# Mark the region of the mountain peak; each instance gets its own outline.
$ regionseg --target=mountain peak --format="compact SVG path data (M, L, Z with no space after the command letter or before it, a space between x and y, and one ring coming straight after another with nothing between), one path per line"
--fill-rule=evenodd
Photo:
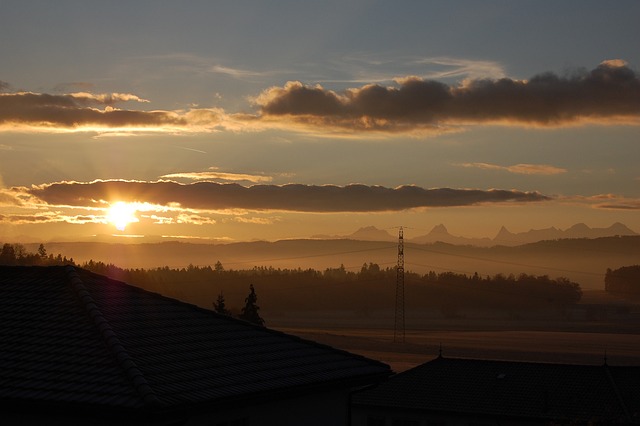
M516 235L515 234L511 232L503 225L501 227L494 240L507 239L509 239Z
M449 234L447 229L444 224L440 224L433 227L429 234Z
M625 225L619 222L616 222L610 226L610 227L606 229L613 234L616 235L636 235L636 233Z
M588 231L592 229L584 223L578 223L576 224L575 224L566 230L567 231Z
M358 229L356 232L375 232L382 231L380 230L374 226L366 226Z
M356 231L347 237L358 240L377 241L386 241L394 238L387 231L379 229L374 226L368 226L360 228Z

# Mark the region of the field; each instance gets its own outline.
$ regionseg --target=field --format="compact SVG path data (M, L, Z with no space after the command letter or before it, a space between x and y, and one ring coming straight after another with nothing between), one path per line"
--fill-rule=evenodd
M326 313L319 315L292 314L287 316L269 318L268 327L387 363L398 373L437 357L441 349L444 357L455 357L599 365L606 361L612 365L640 365L640 321L636 314L622 319L618 318L590 321L582 320L560 321L546 319L514 320L475 318L444 319L440 318L424 318L408 315L406 321L405 343L394 342L393 324L394 318L392 311L383 316L365 317L352 314ZM585 292L584 303L612 305L620 301L602 292Z
M606 356L610 365L640 365L640 335L622 333L542 331L450 331L412 330L406 332L405 343L393 343L393 329L363 329L359 328L325 329L286 327L277 328L282 331L387 363L397 372L401 372L437 357L441 346L443 357L453 357L586 364L602 364Z

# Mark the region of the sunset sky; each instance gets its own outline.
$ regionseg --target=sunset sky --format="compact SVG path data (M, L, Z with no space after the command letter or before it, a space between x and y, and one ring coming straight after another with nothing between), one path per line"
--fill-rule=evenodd
M503 224L514 233L553 226L564 229L579 222L598 228L621 222L640 233L640 3L636 1L297 1L0 1L0 242L86 240L98 235L181 237L215 241L270 240L351 233L363 226L410 228L408 235L424 234L442 222L454 236L494 237Z

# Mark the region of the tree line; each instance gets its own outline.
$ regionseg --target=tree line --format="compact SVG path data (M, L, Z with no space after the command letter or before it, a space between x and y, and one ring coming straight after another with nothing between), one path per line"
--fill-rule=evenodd
M605 291L617 295L625 297L640 298L640 265L624 266L614 270L608 268L605 275Z
M152 291L205 307L218 309L222 300L224 310L235 316L246 315L254 308L247 306L249 298L256 305L258 291L263 305L271 312L311 311L316 310L339 311L354 311L366 315L372 311L393 309L396 279L396 268L382 268L376 263L366 263L356 272L341 266L320 271L313 269L285 269L269 267L257 267L239 270L227 269L219 261L213 266L177 268L162 267L147 269L124 269L112 264L91 260L77 266ZM564 309L579 302L582 292L579 284L562 277L554 278L524 274L507 276L500 274L489 276L469 275L451 272L419 274L407 271L404 278L407 309L417 311L427 309L439 310L444 316L456 316L460 311L472 309L505 311L516 315L521 311L548 309ZM46 249L41 245L42 252L34 257L24 253L15 259L26 264L46 264L51 261L57 262L58 256L46 255ZM246 286L250 284L250 295L246 296ZM67 259L67 264L74 264L73 259Z
M0 265L42 266L49 266L73 264L75 265L73 258L68 258L60 254L55 255L47 253L47 251L44 244L40 244L37 252L33 253L27 251L24 245L17 243L16 244L4 243L0 251Z
M374 263L364 264L359 271L349 271L342 265L337 268L328 268L323 271L312 269L287 269L268 267L255 267L251 269L226 270L219 261L214 267L199 267L191 265L185 268L175 269L164 267L149 269L125 269L101 262L90 261L82 265L86 269L160 293L203 306L223 295L224 307L235 315L241 315L242 297L248 283L260 292L262 303L272 312L282 312L323 310L330 311L354 311L365 315L376 310L392 309L395 295L396 268L382 268ZM547 309L564 309L579 302L582 292L579 284L566 279L524 274L506 276L501 274L483 277L476 274L470 276L451 272L436 273L432 271L423 275L411 272L405 272L406 307L411 310L432 309L438 310L445 316L456 316L461 310L476 309L507 311L516 315L520 311Z

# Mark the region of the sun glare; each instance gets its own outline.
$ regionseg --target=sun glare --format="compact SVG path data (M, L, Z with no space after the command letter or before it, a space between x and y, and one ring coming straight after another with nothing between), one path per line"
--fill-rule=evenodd
M107 214L107 220L115 226L118 230L123 231L127 225L131 223L138 222L139 220L135 215L136 209L137 211L135 204L133 204L122 202L117 202L110 207Z

